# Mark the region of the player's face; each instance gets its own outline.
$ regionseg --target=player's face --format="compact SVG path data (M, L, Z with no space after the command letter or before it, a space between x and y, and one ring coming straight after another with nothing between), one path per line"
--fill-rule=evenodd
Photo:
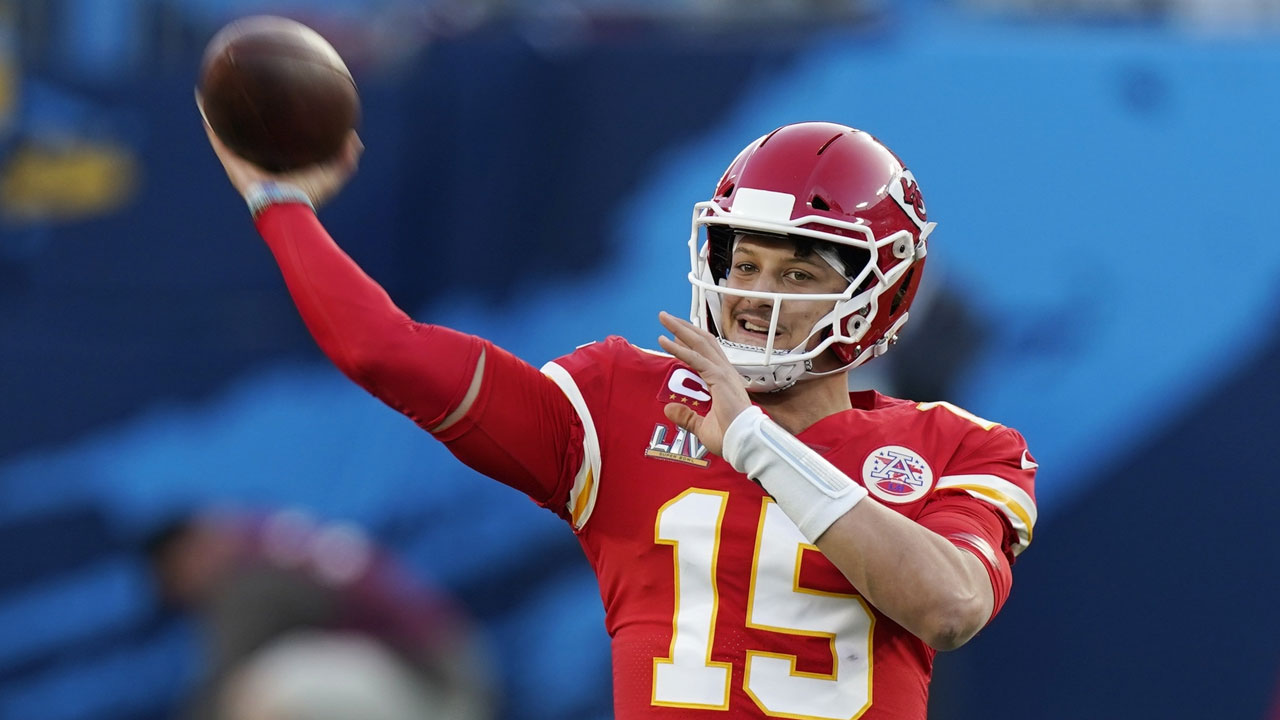
M798 253L796 244L787 239L743 234L734 245L727 281L729 288L768 292L817 294L844 292L849 281L815 252ZM761 347L766 346L774 300L767 298L751 298L724 295L722 325L726 339L736 343ZM815 322L834 309L834 301L799 301L787 300L782 303L773 348L781 350L793 350L809 336ZM816 346L822 339L816 335L808 341L806 349Z

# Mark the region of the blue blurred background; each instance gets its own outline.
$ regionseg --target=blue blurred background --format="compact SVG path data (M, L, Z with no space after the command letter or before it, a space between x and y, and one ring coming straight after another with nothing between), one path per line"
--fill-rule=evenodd
M414 426L343 379L310 343L265 249L205 143L191 95L204 42L235 15L282 13L316 26L348 60L363 96L366 152L359 177L321 216L342 245L416 318L482 334L537 365L611 332L652 347L660 309L686 313L688 215L741 146L781 123L823 118L877 134L912 166L939 223L919 310L895 352L856 373L853 381L923 400L944 398L1023 431L1041 464L1037 540L1016 565L1013 595L998 621L960 651L939 656L931 718L1279 718L1280 633L1274 430L1280 427L1280 246L1267 225L1280 148L1280 3L1268 0L773 0L489 0L270 2L260 0L7 0L0 14L0 718L168 718L201 669L190 624L160 612L137 543L174 514L201 507L302 508L320 518L359 523L425 580L452 592L475 617L496 663L504 719L610 718L607 636L595 583L570 531L517 493L469 472Z

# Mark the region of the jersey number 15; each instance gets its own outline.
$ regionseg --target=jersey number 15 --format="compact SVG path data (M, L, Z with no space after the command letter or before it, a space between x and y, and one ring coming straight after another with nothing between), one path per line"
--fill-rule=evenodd
M859 717L871 702L871 641L874 617L860 596L800 588L799 569L804 548L814 548L770 498L762 498L745 619L747 627L796 636L828 638L831 650L832 674L798 671L796 655L747 649L742 689L768 717L843 720ZM722 522L729 493L693 488L673 498L660 508L655 525L655 543L672 545L675 568L675 607L670 655L654 659L652 705L693 709L727 710L733 671L730 663L711 660L720 597L715 583Z

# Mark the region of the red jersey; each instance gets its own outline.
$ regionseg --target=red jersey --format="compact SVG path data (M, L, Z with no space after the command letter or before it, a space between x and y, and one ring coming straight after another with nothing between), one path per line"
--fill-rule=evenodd
M869 605L764 492L663 415L664 404L678 401L702 411L712 399L701 379L674 358L636 348L617 338L583 347L542 369L568 396L583 424L584 464L563 504L599 579L613 651L616 716L620 718L691 718L696 710L730 711L707 717L925 718L933 650ZM825 418L797 437L868 489L872 498L929 527L930 511L963 503L990 520L956 528L954 512L938 513L944 535L983 558L994 576L998 605L1007 593L1008 560L1029 542L1036 512L1032 495L1033 464L1020 434L945 404L907 402L870 392L853 394L854 409ZM1002 563L993 553L1009 553Z
M431 431L468 465L523 492L571 522L598 577L613 653L616 718L828 718L877 720L925 718L933 650L866 602L761 488L665 418L664 404L680 401L703 413L712 399L703 381L671 356L639 349L618 338L582 347L538 371L490 343L437 326L414 323L340 251L307 208L282 204L268 209L257 220L308 328L332 362L369 391ZM989 572L997 611L1009 593L1011 559L1029 544L1036 516L1033 489L1034 464L1019 433L944 403L916 403L867 392L851 394L852 409L825 418L796 436L868 490L870 497L978 556ZM453 418L465 395L474 399L464 415Z

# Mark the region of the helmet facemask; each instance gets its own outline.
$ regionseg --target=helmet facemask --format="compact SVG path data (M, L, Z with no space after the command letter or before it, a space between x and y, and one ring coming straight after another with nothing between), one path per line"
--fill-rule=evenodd
M739 370L749 391L768 392L786 389L800 380L843 372L883 352L906 318L905 311L884 339L864 348L859 344L871 326L885 292L907 272L918 255L916 242L911 233L903 230L878 240L865 224L814 215L791 219L755 217L748 213L759 205L758 200L771 202L770 193L740 187L732 216L713 201L695 205L690 241L692 299L691 320L718 337L729 361ZM848 283L840 293L770 292L730 288L727 281L734 239L739 233L787 239L802 245L813 243L811 250L844 276ZM722 325L725 297L768 299L771 315L764 347L730 341ZM832 308L813 323L805 337L791 348L773 347L785 306L799 302L831 302ZM815 369L815 360L835 345L844 351L830 354L836 360L834 369Z
M739 153L717 183L711 200L695 205L689 244L692 292L691 321L720 337L726 355L742 375L749 391L781 391L802 379L841 373L887 351L903 324L920 278L929 236L934 229L914 176L893 152L868 133L835 123L803 122L783 126L755 140ZM818 243L815 251L849 281L840 292L828 292L840 283L828 272L817 285L792 284L784 278L772 278L769 285L750 285L719 253L727 252L734 233ZM766 333L763 314L749 318L735 306L746 298L757 298L749 306L769 307L771 318ZM795 311L798 302L830 302L832 307L815 321L812 307ZM741 322L749 345L728 341L739 336L738 327L720 327L725 322ZM729 277L743 279L734 284L784 292L740 290L729 287ZM796 319L813 327L803 328L789 326ZM803 258L808 249L797 245L797 254ZM773 347L778 338L792 347ZM724 309L732 311L736 318L724 318Z

